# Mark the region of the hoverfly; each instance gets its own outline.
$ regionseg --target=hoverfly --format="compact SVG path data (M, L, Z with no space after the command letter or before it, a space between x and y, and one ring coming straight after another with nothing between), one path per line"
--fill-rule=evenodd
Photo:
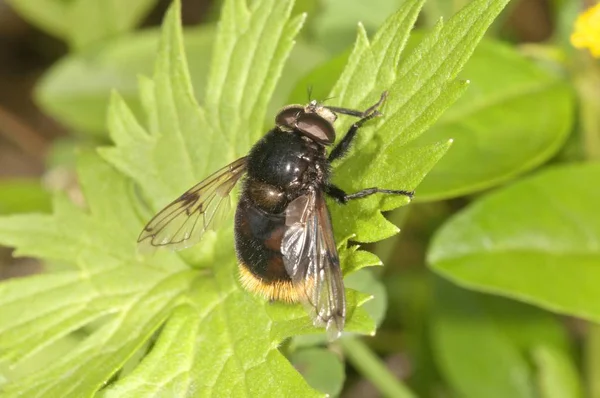
M176 249L186 248L198 242L206 230L211 228L220 217L234 185L245 175L235 216L235 247L239 263L240 279L243 287L270 300L278 300L290 303L303 302L308 309L314 325L326 328L330 338L338 338L344 326L346 313L345 294L338 255L325 196L329 196L341 204L377 193L413 197L413 191L370 188L349 194L331 183L331 163L347 153L359 129L364 123L381 114L378 110L388 94L384 92L377 103L363 111L325 105L313 100L306 105L289 105L279 111L275 119L275 127L253 146L248 155L237 160L213 174L180 196L152 218L140 234L138 242L155 246L166 246ZM326 148L334 144L336 137L334 125L338 113L358 118L340 142L327 155Z

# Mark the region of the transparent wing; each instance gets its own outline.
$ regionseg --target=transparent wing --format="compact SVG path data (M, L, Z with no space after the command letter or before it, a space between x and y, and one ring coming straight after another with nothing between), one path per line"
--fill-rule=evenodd
M231 206L230 193L237 182L246 170L246 156L219 170L192 188L168 205L151 219L142 231L138 239L138 243L142 251L163 246L167 246L174 250L178 250L189 247L199 242L204 233L209 229L215 229L228 214Z
M302 289L305 294L305 303L313 320L314 326L325 326L330 339L338 338L343 329L345 320L345 297L339 259L334 239L330 216L322 193L316 190L291 202L286 211L286 231L283 238L281 250L283 255L284 265L294 284Z

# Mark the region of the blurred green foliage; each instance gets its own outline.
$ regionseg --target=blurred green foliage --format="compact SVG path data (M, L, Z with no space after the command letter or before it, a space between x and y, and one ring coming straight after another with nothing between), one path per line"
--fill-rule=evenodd
M151 393L174 394L201 374L216 394L266 395L284 391L295 396L352 391L361 379L368 379L382 393L404 397L600 397L600 289L600 167L600 63L568 44L573 22L584 1L552 0L553 34L543 43L521 45L503 28L509 13L503 12L469 59L473 46L495 16L478 14L482 1L427 0L405 49L402 40L418 2L395 0L297 0L290 21L299 21L305 11L308 18L271 93L287 48L262 58L277 76L266 76L247 59L250 45L278 39L276 34L262 36L255 31L237 47L221 35L217 50L216 12L223 2L216 1L204 24L184 28L181 42L173 21L163 29L137 28L156 1L136 0L125 6L116 0L13 0L8 2L28 21L69 44L69 53L48 70L35 88L38 105L72 131L71 149L115 142L118 148L101 152L112 166L87 149L77 164L90 215L59 195L54 201L55 215L49 215L51 196L35 181L0 182L0 241L19 248L19 253L44 257L52 270L73 260L80 267L2 284L0 303L12 320L0 320L0 392L66 395L146 396ZM362 339L350 333L331 345L320 335L309 335L303 311L279 304L269 305L236 290L230 246L210 240L180 258L161 253L149 266L130 253L145 214L139 215L139 191L129 183L133 176L155 209L230 157L241 154L272 122L272 114L285 103L306 103L309 85L316 100L335 95L327 103L360 107L372 101L373 93L388 88L392 94L378 129L366 129L347 161L339 163L336 182L348 189L375 185L416 189L415 205L394 210L388 217L403 230L399 238L369 246L382 258L385 268L358 269L379 261L366 251L345 250L346 241L376 242L398 231L378 212L405 204L397 200L374 200L332 211L336 231L349 287L352 307L374 297L359 308L348 329L367 334L378 324L376 336ZM247 124L249 133L213 156L201 145L210 130L231 139ZM222 260L216 288L188 269L187 263L200 264ZM217 71L234 52L241 58L240 74L227 77ZM223 112L221 131L196 112L199 103L209 112ZM235 84L246 69L268 88L245 84L243 97ZM290 45L294 30L276 20L260 23L278 29ZM158 132L173 134L195 148L180 148L174 141L155 141ZM231 13L228 26L245 27L247 14ZM167 159L185 157L189 150L197 161L185 167ZM232 322L229 317L242 311L254 317ZM244 344L244 329L253 329L252 344ZM188 64L171 63L183 50ZM75 384L67 371L78 364ZM230 323L237 326L229 337L223 332ZM203 390L188 389L189 396L203 396ZM505 4L497 1L490 7L499 12ZM390 364L400 356L408 366ZM339 132L348 128L348 122L340 120ZM279 352L305 377L301 379ZM242 8L243 0L226 2ZM54 152L66 152L64 141ZM226 231L217 239L229 243ZM112 237L115 224L124 226ZM104 344L118 354L105 353ZM146 389L150 378L156 390ZM184 306L175 298L186 297Z

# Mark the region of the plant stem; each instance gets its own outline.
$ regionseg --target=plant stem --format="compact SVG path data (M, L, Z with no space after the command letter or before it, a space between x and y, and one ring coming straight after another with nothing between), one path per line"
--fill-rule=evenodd
M588 161L600 161L600 68L598 68L595 61L588 56L580 61L579 71L575 76L575 85L579 99L579 107L582 135L584 148L584 154Z
M586 377L588 384L588 396L591 398L600 398L600 325L590 323L585 343L585 361Z
M366 378L373 383L380 392L387 397L408 398L415 398L415 395L394 376L382 362L378 356L374 354L362 340L352 337L347 337L340 340L344 352L349 361L354 367L358 371Z

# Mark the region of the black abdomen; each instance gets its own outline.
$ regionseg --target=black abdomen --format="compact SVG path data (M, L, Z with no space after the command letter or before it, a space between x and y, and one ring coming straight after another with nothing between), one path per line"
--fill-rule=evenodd
M276 214L267 213L257 208L248 197L242 196L238 205L235 218L235 243L239 264L241 284L248 290L257 293L270 300L279 300L290 303L303 301L305 293L300 286L295 286L286 271L280 247L285 228L285 218L284 213Z
M289 203L299 196L305 194L308 188L321 185L326 181L329 172L324 149L297 132L287 132L276 129L272 130L253 147L248 157L247 177L244 182L235 217L235 242L237 255L240 265L241 281L245 288L258 293L269 299L291 302L301 301L306 295L301 286L294 286L290 277L286 270L281 250L281 244L285 229L285 211Z
M290 279L285 270L280 249L285 225L285 214L272 214L264 212L255 206L248 197L242 197L237 208L235 219L235 238L236 250L239 261L245 264L252 273L267 283L286 280Z

